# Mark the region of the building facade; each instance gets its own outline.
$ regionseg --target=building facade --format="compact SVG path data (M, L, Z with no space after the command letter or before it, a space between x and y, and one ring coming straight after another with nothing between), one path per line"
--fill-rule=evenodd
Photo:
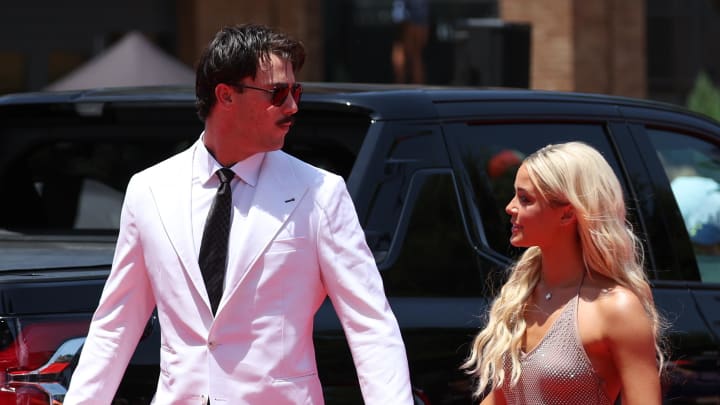
M430 0L429 40L424 50L426 83L438 85L504 86L612 94L654 99L683 104L699 72L703 71L720 82L720 53L715 39L720 32L720 8L717 0L598 0ZM168 53L192 68L203 46L222 25L253 21L276 26L302 39L308 50L307 64L299 76L303 81L393 82L390 51L398 30L392 19L393 0L128 0L119 4L84 0L62 3L51 0L35 0L4 6L0 18L0 93L41 89L100 53L126 32L139 30Z

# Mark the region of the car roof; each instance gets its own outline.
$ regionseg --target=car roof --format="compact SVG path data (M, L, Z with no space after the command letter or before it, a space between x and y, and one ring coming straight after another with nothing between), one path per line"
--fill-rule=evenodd
M586 114L590 112L602 116L631 116L636 113L651 111L694 116L702 120L709 120L705 116L691 112L682 107L672 104L642 99L600 94L542 90L448 86L320 82L303 82L304 90L301 103L305 106L321 105L327 108L366 112L375 120L449 117L476 114L480 104L486 115L498 116L509 103L514 103L514 112L522 111L523 105L541 115L552 115L557 111L573 114ZM75 105L79 113L91 114L98 110L95 106L109 103L118 106L127 104L157 106L175 105L194 106L195 94L193 86L152 86L148 87L125 87L64 91L43 91L0 95L0 108L7 106L61 104ZM538 109L541 104L547 107Z
M330 99L335 96L353 99L386 97L396 95L406 97L409 93L434 102L454 102L478 100L489 101L516 100L576 101L602 103L640 105L653 105L657 107L674 108L672 104L609 95L586 93L505 88L445 86L355 83L311 82L303 83L304 91L303 98L320 99ZM144 87L115 87L62 91L43 91L20 93L13 93L0 96L0 105L16 104L107 102L138 101L163 101L194 102L195 98L194 88L190 86L148 86Z

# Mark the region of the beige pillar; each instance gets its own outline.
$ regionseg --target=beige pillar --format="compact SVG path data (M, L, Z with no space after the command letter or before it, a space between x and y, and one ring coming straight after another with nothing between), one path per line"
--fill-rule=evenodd
M541 89L600 93L644 98L646 94L645 0L499 0L500 17L505 21L531 24L531 63L530 84L532 88Z

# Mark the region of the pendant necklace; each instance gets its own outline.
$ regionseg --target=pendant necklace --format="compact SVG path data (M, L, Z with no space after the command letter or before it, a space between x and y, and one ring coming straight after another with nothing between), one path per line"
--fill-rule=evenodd
M544 297L546 301L550 301L552 299L552 295L553 296L551 291L549 291L545 293ZM585 276L586 272L587 274L587 269L582 275L578 288L579 288L582 286Z

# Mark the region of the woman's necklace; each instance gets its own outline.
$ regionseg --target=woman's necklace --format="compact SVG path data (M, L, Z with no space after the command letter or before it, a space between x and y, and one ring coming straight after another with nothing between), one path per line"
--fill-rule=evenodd
M550 301L551 300L553 295L551 291L549 291L545 293L544 297L546 301ZM583 281L584 281L585 274L584 272L580 281L580 286L581 286Z

